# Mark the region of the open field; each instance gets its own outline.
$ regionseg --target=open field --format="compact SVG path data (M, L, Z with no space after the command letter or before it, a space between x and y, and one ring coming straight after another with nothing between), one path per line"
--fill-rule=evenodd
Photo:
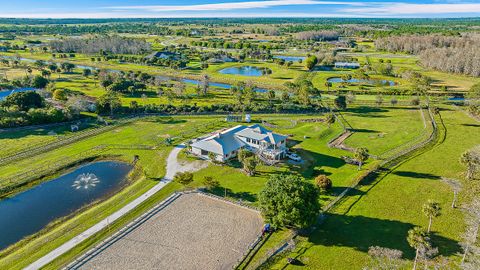
M176 199L165 208L157 213L125 235L115 241L79 268L80 269L194 269L224 269L231 268L243 254L261 231L263 222L258 213L253 211L198 194L185 194Z
M479 143L477 132L479 125L462 112L447 107L440 113L446 126L446 131L441 131L440 137L446 135L445 141L440 140L434 148L401 164L378 183L366 183L350 194L348 198L329 214L323 224L310 236L301 238L296 250L289 255L297 258L308 268L322 267L326 269L360 269L369 262L367 252L369 247L375 245L402 250L405 258L412 261L415 251L407 245L406 239L407 231L414 226L428 226L428 220L421 211L422 206L429 198L441 203L442 215L433 220L433 244L438 247L441 255L458 262L459 241L464 229L461 210L450 208L452 192L448 186L440 181L440 177L463 179L463 167L459 164L458 159L461 153ZM478 183L463 181L465 188L462 196L467 202L478 188ZM273 269L284 269L285 260L281 260ZM288 268L295 269L301 267L289 266Z

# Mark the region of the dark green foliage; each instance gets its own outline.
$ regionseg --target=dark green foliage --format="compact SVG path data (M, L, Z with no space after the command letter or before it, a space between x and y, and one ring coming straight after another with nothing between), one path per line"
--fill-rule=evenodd
M263 215L267 221L278 227L303 228L310 226L314 223L320 210L320 205L318 199L319 194L318 189L298 176L294 175L272 175L261 192L259 196L260 207Z
M121 103L120 99L116 93L109 91L107 93L98 98L96 103L97 111L100 114L106 114L108 113L113 114L117 109L121 107Z
M39 108L44 107L44 101L42 97L37 93L33 91L26 91L24 92L17 92L10 95L3 101L1 105L4 107L17 106L21 109L20 110L26 111L31 108Z
M315 179L315 183L319 189L320 189L324 191L328 190L332 188L332 183L331 179L330 179L325 175L318 175Z
M193 182L193 174L190 172L180 172L176 173L173 180L185 186L186 186Z
M335 98L334 103L336 107L340 110L345 110L347 108L346 97L342 95Z
M38 75L34 77L32 81L32 87L39 89L42 89L46 87L49 82L49 80L39 75Z
M220 185L219 181L215 180L213 177L209 176L205 176L203 180L203 183L207 189L211 190L216 188L220 186Z
M309 56L305 61L306 68L309 70L312 70L318 62L318 60L316 56L312 55L313 56Z

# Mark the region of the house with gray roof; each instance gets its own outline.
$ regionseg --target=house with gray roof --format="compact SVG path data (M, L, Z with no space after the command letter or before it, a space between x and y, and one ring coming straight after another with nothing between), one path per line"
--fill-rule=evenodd
M334 64L335 68L353 69L355 69L360 68L360 64L356 62L335 62Z
M209 159L213 153L217 161L223 162L237 156L239 149L245 149L254 153L264 159L273 160L279 160L285 157L287 151L286 144L287 136L275 133L262 127L261 125L256 124L249 126L240 125L227 129L218 131L205 137L196 139L190 145L190 150L193 154L202 158Z

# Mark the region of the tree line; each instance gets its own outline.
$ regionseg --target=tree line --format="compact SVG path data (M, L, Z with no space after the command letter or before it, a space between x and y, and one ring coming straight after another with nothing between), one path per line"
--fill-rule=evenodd
M374 42L377 49L393 52L402 52L419 55L422 65L426 67L446 72L476 76L480 76L480 50L477 48L480 43L480 35L469 34L471 35L457 36L427 35L422 36L420 35L396 36L378 39Z
M70 38L59 40L52 40L49 45L52 51L62 53L77 53L94 54L103 52L117 54L142 54L151 51L151 44L143 40L122 37L115 35L111 36L108 35L104 36L94 36L86 38Z

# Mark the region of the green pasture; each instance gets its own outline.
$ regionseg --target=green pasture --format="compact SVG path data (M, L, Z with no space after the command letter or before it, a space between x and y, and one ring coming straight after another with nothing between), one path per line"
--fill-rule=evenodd
M439 254L456 262L460 261L457 253L461 251L458 242L464 230L463 215L460 209L451 209L452 190L440 181L440 177L448 177L463 179L464 168L457 162L462 152L471 148L479 143L477 134L479 125L462 112L455 111L450 107L445 107L441 113L446 129L441 126L440 139L434 148L414 157L402 164L376 184L367 184L350 193L350 197L331 213L329 213L324 223L309 236L301 238L294 252L288 255L298 258L307 268L344 269L362 269L369 261L367 251L370 246L380 246L402 250L405 258L412 261L415 251L408 246L406 239L407 231L415 226L428 226L428 219L422 212L422 206L429 198L440 202L442 209L442 215L434 219L432 241L434 245L439 247ZM462 180L465 186L460 203L473 195L474 186L479 186L474 182L467 182ZM282 259L271 269L300 268L295 266L286 266L286 260ZM450 267L454 267L452 261Z

